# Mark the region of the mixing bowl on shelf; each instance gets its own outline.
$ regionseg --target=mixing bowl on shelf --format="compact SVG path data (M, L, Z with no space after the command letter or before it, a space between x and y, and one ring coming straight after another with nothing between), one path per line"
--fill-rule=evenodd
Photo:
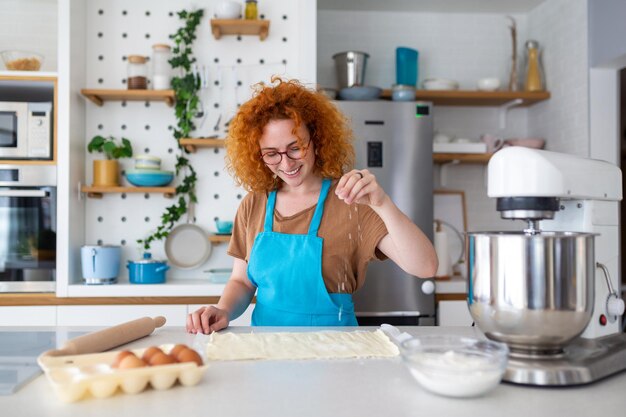
M39 71L43 62L44 58L42 55L32 52L16 50L8 50L0 52L0 54L7 70L18 71Z

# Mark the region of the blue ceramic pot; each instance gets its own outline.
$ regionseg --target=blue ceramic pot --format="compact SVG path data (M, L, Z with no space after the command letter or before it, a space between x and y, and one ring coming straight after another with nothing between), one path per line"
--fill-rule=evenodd
M127 266L129 273L129 279L131 283L138 284L155 284L164 283L166 279L166 272L170 267L163 261L152 260L150 253L144 253L142 261L128 261Z

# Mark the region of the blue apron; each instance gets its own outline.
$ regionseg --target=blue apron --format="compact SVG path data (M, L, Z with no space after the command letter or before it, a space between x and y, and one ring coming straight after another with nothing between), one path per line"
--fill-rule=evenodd
M323 239L317 235L324 209L324 205L331 183L330 179L324 179L315 211L307 234L286 234L273 232L273 220L276 195L276 191L271 192L268 197L263 231L256 236L252 249L247 270L249 279L257 287L256 304L252 317L252 326L357 326L352 296L346 293L337 293L329 294L325 286L322 274L322 255Z

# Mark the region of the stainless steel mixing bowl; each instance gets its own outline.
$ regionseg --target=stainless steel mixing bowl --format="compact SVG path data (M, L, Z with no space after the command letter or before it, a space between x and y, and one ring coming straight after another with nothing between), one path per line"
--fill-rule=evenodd
M594 301L594 233L544 232L534 235L517 232L478 232L467 234L466 243L468 263L468 300L470 312L476 324L489 338L506 343L512 350L535 354L559 352L565 344L581 334L591 319Z

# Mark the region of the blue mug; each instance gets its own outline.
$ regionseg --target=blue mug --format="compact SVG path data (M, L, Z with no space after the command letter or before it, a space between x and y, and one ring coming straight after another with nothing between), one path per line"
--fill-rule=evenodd
M405 47L398 47L396 50L396 84L401 85L417 86L418 74L418 56L419 54L417 50Z

